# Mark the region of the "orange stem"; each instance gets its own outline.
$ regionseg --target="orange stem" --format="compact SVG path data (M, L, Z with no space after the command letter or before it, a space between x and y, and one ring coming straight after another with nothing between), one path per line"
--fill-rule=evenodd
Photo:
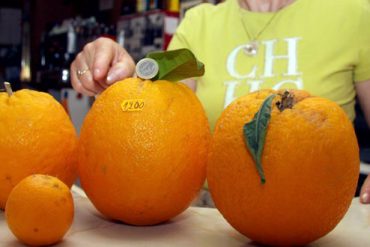
M9 97L13 95L13 91L11 87L11 84L8 82L4 82L4 86L6 90L7 94L8 92Z

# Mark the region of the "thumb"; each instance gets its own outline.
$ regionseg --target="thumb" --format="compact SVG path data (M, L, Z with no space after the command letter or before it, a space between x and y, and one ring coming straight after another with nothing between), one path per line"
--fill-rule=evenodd
M119 80L126 79L124 78L132 77L134 74L135 69L135 65L133 61L126 59L126 60L119 62L115 64L109 69L107 78L106 82L110 85Z

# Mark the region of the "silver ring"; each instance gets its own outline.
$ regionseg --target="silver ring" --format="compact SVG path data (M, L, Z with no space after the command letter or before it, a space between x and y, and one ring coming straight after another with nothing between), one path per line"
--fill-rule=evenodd
M89 71L89 68L85 68L87 69L79 70L79 69L76 71L77 75L78 79L79 78L87 72Z

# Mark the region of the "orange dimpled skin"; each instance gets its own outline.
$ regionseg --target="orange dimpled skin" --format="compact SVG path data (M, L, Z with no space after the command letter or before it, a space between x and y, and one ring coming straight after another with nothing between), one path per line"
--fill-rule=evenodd
M294 99L293 107L280 111L276 105L281 99L282 92L263 90L241 97L226 108L216 125L210 157L207 176L209 187L216 206L231 225L249 238L264 244L287 246L307 244L325 235L335 227L347 211L355 192L359 170L359 149L352 124L344 112L337 104L326 99L311 96L304 91L289 90ZM273 101L270 121L268 127L262 157L262 165L266 180L265 184L261 183L253 158L244 141L243 125L251 121L265 99L272 94L279 94Z
M8 196L12 188L22 179L29 175L37 173L47 174L55 176L61 179L70 187L77 176L76 157L77 136L71 121L62 106L51 96L45 93L28 90L20 90L10 96L6 93L0 93L0 162L1 166L0 173L0 208L4 208Z
M17 184L9 195L5 210L5 215L8 226L15 236L22 242L28 245L37 246L53 244L61 240L72 224L74 213L73 199L68 187L60 180L51 176L36 174L27 177Z
M165 81L146 81L136 78L130 78L115 84L103 92L94 103L83 124L80 140L79 172L82 185L88 196L99 211L109 218L136 225L151 225L165 221L177 215L187 208L200 189L204 181L206 173L206 165L210 136L209 126L203 108L193 92L183 84Z

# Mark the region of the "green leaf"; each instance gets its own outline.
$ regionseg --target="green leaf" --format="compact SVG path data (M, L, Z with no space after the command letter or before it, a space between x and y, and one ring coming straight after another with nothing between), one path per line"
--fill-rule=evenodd
M155 52L149 53L146 57L154 59L158 63L159 67L159 72L155 79L160 80L179 81L188 78L202 76L204 73L204 64L197 60L193 53L187 49L179 49L175 50L160 52Z
M276 95L272 94L265 99L262 104L259 110L254 117L250 122L245 124L243 128L244 141L254 160L255 161L257 170L261 179L261 183L264 184L266 181L262 165L262 154L266 136L268 124L271 117L272 101Z

